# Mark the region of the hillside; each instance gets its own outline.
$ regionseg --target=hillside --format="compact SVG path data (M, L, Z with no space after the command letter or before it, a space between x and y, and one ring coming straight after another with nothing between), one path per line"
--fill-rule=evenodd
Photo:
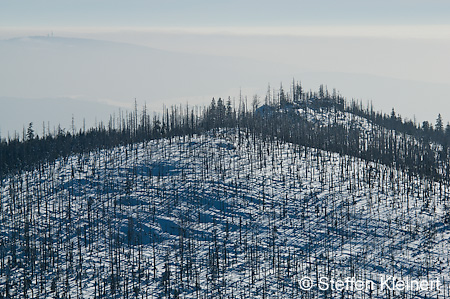
M352 291L303 291L299 284L303 276L369 279L379 284L381 275L393 275L409 279L442 280L448 297L449 252L448 248L449 228L445 220L449 186L376 163L281 141L264 139L247 131L218 129L199 135L168 138L70 156L1 181L1 296L40 298L135 298L181 297L192 298L303 298L351 296ZM383 298L398 296L405 298L436 298L436 291L398 292L377 288L372 291L355 291L356 298Z
M403 119L393 111L388 116L353 101L349 103L334 91L330 94L322 85L317 93L303 91L301 85L293 83L291 95L280 88L277 95L268 91L263 104L255 97L250 105L244 98L235 106L230 100L213 99L208 107L167 107L162 115L151 117L145 108L110 117L108 124L101 123L95 128L52 132L47 128L39 137L30 124L22 139L17 138L0 141L0 298L397 298L439 298L448 296L450 214L448 204L450 181L449 143L450 127L444 127L439 116L435 126L425 121L420 125Z

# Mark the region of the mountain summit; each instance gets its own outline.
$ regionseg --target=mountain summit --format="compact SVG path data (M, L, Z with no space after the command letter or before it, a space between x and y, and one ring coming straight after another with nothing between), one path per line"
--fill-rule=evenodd
M318 93L304 93L299 84L294 84L292 95L281 90L275 99L268 93L263 106L255 99L250 110L243 100L235 108L230 100L214 99L201 113L190 107L167 109L161 119L136 111L87 131L65 132L38 138L30 127L25 141L2 143L2 170L0 213L1 230L0 259L0 295L6 297L71 298L75 297L98 298L328 298L332 297L383 298L399 296L421 298L448 296L449 255L448 246L450 215L448 208L449 182L447 172L447 129L425 123L421 126L403 121L397 114L384 115L345 101L341 96L321 88Z

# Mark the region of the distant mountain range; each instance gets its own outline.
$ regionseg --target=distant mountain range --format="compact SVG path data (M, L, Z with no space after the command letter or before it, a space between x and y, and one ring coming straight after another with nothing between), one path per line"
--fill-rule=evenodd
M71 114L75 114L75 120L78 127L82 125L82 118L88 118L88 125L94 125L95 114L100 121L114 111L113 107L132 108L135 98L141 105L145 102L150 110L161 111L162 106L181 103L200 104L208 103L212 96L227 96L231 93L238 94L241 86L245 88L265 85L270 81L269 77L276 76L278 67L240 58L207 56L172 52L128 44L96 40L34 36L0 41L0 79L2 86L0 93L0 105L5 109L0 109L0 128L3 137L15 131L20 132L29 122L40 123L49 121L53 127L60 123L67 128L71 121ZM90 111L84 115L80 110ZM80 109L72 109L77 105Z
M132 108L135 97L140 105L145 102L150 111L161 111L163 105L169 106L184 103L205 105L214 97L227 97L238 98L242 88L242 95L251 98L256 93L263 98L268 84L278 89L281 81L287 86L292 79L301 80L306 88L316 89L321 84L327 85L330 90L335 87L347 96L359 99L365 103L372 100L376 108L388 112L393 107L411 120L415 114L419 121L426 120L434 121L438 112L443 112L444 121L448 119L444 112L433 107L446 107L450 87L446 85L410 81L359 74L316 72L298 69L293 65L286 65L243 58L183 53L183 48L178 53L130 44L98 40L47 36L33 36L0 41L0 105L9 109L0 109L0 131L2 136L21 130L31 122L38 124L49 122L56 128L59 122L65 128L71 125L71 115L74 114L76 127L80 127L84 117L90 125L94 125L95 118L104 120L117 107ZM79 113L75 106L90 111L86 114ZM299 60L309 58L300 56Z
M0 41L0 53L3 67L0 74L4 87L0 96L29 98L60 97L82 97L90 99L108 100L126 104L132 103L135 97L150 104L161 103L168 99L220 93L230 89L257 83L262 79L266 85L267 75L275 76L278 71L273 65L247 59L190 54L166 51L136 45L96 40L55 37L41 37L37 36Z

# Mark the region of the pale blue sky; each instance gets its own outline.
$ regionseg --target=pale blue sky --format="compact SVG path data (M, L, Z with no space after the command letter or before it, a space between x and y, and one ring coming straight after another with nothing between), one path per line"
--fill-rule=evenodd
M207 1L203 0L183 1L168 0L164 1L133 1L79 0L75 1L59 0L0 0L0 27L35 26L291 26L314 25L403 25L450 24L450 1L438 0L419 1L415 0L379 1L353 0L329 0L307 1L292 0L278 1L269 0L247 1Z

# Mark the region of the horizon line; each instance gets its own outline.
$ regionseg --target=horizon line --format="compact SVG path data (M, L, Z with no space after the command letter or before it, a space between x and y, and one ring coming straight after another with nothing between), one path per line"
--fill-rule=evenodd
M127 32L142 33L156 33L173 35L180 34L203 35L244 36L265 36L274 37L278 36L295 37L325 37L364 38L389 38L412 39L450 39L450 25L387 25L335 26L326 25L322 26L228 26L194 27L160 26L139 27L133 26L101 26L77 27L71 26L63 27L47 26L37 27L19 26L4 27L0 28L0 35L8 34L9 35L21 32L36 32L45 31L44 36L51 32L55 33L74 34L90 34L123 33Z

